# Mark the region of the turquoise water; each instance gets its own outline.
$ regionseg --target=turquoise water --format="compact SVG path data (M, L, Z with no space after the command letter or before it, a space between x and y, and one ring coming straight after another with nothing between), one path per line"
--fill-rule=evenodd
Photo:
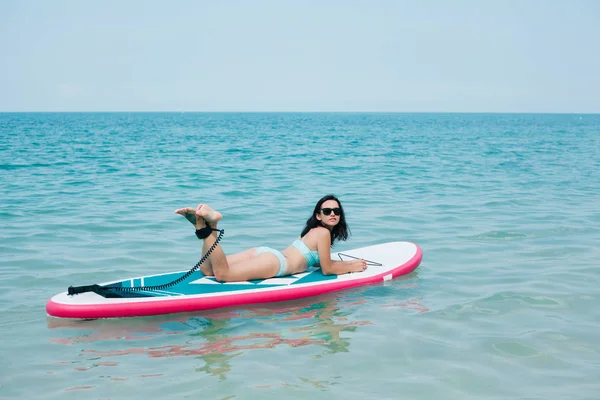
M205 399L367 399L507 399L597 399L600 392L600 115L405 114L61 113L57 114L0 114L0 268L1 398L94 399L200 398ZM300 301L199 313L124 320L64 321L45 316L47 298L72 286L188 268L198 262L200 247L190 224L172 210L206 201L224 214L224 250L233 252L260 245L284 248L299 234L316 201L327 192L341 197L352 233L352 239L335 247L340 250L397 240L415 241L424 251L423 263L412 275L394 281Z

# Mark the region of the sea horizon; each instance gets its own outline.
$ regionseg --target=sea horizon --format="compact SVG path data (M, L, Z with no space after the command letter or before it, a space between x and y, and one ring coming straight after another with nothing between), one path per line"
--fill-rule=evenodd
M600 115L600 112L547 112L511 111L413 111L288 111L280 110L270 111L234 110L201 111L175 110L159 111L145 110L123 111L112 111L108 110L94 111L68 111L62 110L60 111L0 111L0 114L56 114L65 113L69 114L102 113L112 114L123 113L171 113L176 114L180 113L201 114L211 113L228 114L259 114L263 113L270 114L364 114L444 114L487 115Z

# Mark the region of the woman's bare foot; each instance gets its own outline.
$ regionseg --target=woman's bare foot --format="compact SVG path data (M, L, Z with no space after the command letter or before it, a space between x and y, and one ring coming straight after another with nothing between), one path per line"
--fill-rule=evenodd
M187 208L183 208L175 210L175 213L183 216L198 229L206 227L206 222L203 217L196 214L196 210L190 207L185 207Z
M220 212L216 211L206 204L199 204L195 211L196 215L202 217L206 222L209 225L213 228L215 228L218 222L222 219L222 215Z

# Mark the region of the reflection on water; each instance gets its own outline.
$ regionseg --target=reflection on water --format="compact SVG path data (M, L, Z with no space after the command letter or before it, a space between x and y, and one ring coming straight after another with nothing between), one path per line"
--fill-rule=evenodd
M85 370L101 366L117 366L116 357L141 355L152 358L177 357L196 357L204 362L204 366L195 368L222 381L231 370L233 360L247 352L288 346L294 348L312 346L317 350L309 357L320 358L332 354L349 351L352 335L359 327L372 324L369 319L352 319L353 311L367 301L361 296L362 288L339 295L334 293L314 299L307 299L285 303L250 307L240 310L213 311L201 314L182 314L154 317L82 321L48 318L48 328L64 330L68 335L49 339L53 342L68 345L87 345L79 352L77 361L59 363L81 363L86 365L78 366L76 370ZM407 301L387 305L417 311L425 309L415 298ZM107 350L107 344L114 348Z

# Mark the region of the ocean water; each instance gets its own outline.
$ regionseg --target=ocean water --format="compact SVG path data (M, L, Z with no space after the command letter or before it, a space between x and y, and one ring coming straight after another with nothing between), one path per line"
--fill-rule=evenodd
M299 113L0 113L0 399L137 399L160 398L227 399L516 399L599 399L600 387L600 115ZM423 262L413 274L393 281L299 301L148 318L76 321L46 317L45 301L68 286L191 268L200 258L200 247L190 224L172 210L205 202L223 212L224 250L229 253L260 245L284 248L299 234L316 201L328 192L339 196L347 213L352 239L335 247L340 250L397 240L415 241L423 249Z

